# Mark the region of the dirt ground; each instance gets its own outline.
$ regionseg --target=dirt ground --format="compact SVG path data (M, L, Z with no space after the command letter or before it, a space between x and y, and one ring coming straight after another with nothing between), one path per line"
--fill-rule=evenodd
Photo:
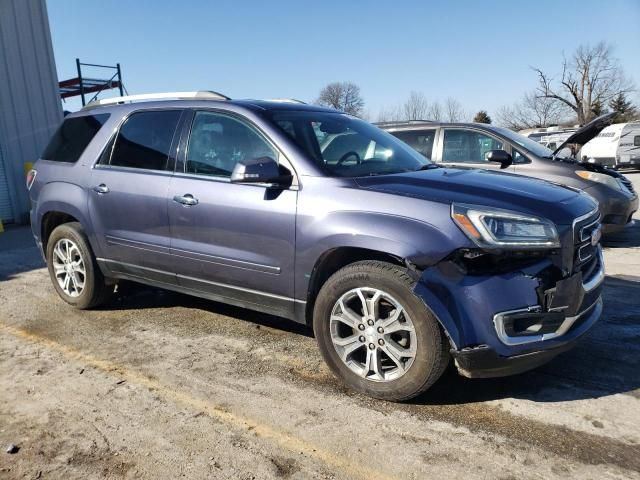
M74 310L57 298L27 228L10 228L0 238L0 479L194 478L239 479L365 478L369 479L478 478L496 479L535 478L640 479L640 223L608 241L604 256L608 274L604 290L605 311L601 320L577 347L538 370L514 377L488 380L467 380L450 370L427 394L405 405L373 400L346 390L324 367L309 329L281 319L186 296L144 287L126 286L105 309L82 312ZM640 173L629 174L640 192ZM20 448L16 454L4 453L10 443Z

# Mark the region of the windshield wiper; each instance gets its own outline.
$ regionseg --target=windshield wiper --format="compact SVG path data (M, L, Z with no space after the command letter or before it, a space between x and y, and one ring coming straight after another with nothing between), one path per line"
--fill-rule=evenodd
M441 167L433 163L429 163L424 165L423 165L416 170L414 171L420 171L432 169L441 168Z

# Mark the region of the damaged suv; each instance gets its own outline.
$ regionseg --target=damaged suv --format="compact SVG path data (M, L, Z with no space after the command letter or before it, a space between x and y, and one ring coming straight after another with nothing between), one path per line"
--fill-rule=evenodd
M322 354L330 369L354 389L380 399L406 400L430 388L452 360L460 373L468 377L502 376L532 369L571 347L599 318L602 307L600 293L603 276L598 206L588 194L507 173L441 168L389 134L345 113L290 101L232 100L209 91L188 94L171 94L108 99L67 116L28 178L33 233L44 254L53 284L62 299L78 308L93 308L105 302L119 280L130 280L260 311L312 325Z

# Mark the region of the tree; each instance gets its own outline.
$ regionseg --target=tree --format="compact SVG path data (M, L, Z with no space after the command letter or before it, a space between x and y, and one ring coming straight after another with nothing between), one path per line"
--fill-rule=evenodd
M402 120L403 114L400 107L396 106L391 107L386 107L382 109L378 112L377 118L377 122L387 122L398 121Z
M457 100L451 97L448 97L445 102L445 112L446 118L448 122L459 122L463 121L466 116L466 114L461 105Z
M621 93L609 102L609 106L612 112L616 112L617 114L615 118L615 123L623 123L628 122L634 120L638 118L638 112L636 107L627 99L625 94Z
M327 85L322 89L316 102L318 105L328 106L355 116L359 116L362 112L365 103L361 95L359 86L351 82L334 82Z
M604 105L620 94L626 94L633 91L633 84L625 76L618 59L614 57L612 47L603 41L594 46L584 45L579 47L570 59L564 58L562 68L562 73L559 83L554 81L552 77L538 68L533 68L538 76L538 83L537 94L542 97L556 100L564 104L575 112L579 123L584 124L594 117L593 106L599 102Z
M477 113L473 119L473 122L478 123L491 124L492 122L491 118L486 111L482 110Z
M403 105L404 120L421 120L426 118L428 109L428 102L424 94L418 92L412 91L407 100Z
M444 116L443 117L443 112L442 107L438 101L436 101L430 105L427 116L430 120L437 121L442 121Z
M526 128L537 128L557 125L567 119L569 115L569 110L567 106L556 99L541 97L534 91L524 94L521 100L517 102L512 106L504 106L499 109L497 115L497 123L503 126L517 131Z
M605 113L606 113L606 108L605 108L600 100L597 100L592 103L591 110L591 112L593 117L597 117Z

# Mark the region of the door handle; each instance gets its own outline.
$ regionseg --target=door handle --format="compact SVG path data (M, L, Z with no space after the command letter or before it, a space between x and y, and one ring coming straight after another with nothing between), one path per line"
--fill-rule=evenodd
M101 184L94 187L93 186L93 190L99 194L105 194L109 192L109 188L104 184Z
M186 195L177 195L173 197L174 201L181 204L185 206L193 206L198 204L198 199L194 198L193 195L189 194L184 194Z

